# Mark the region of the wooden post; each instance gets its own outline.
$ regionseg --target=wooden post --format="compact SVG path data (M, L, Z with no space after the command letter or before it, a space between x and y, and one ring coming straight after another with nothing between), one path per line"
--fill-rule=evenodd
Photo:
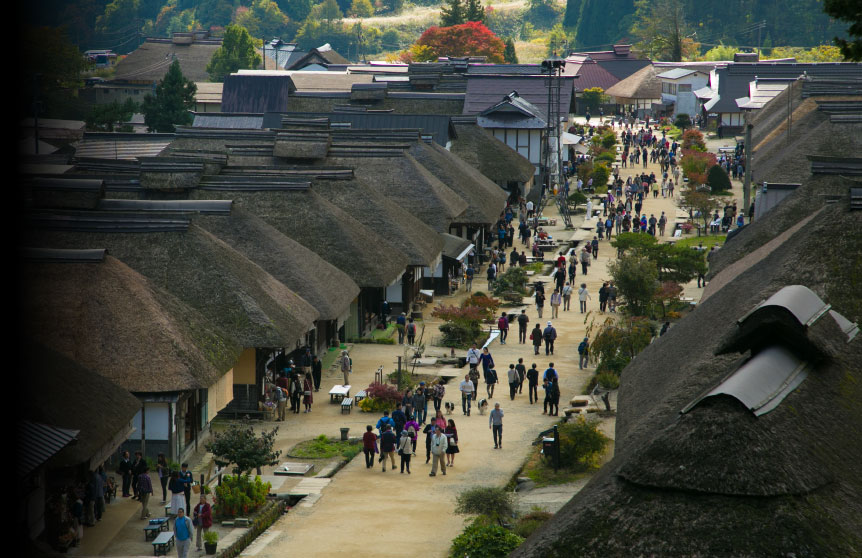
M749 119L751 112L746 110L745 146L744 144L746 162L744 174L743 194L744 196L744 214L747 218L750 209L751 187L751 170L753 146L751 144L751 136L752 124L750 124Z

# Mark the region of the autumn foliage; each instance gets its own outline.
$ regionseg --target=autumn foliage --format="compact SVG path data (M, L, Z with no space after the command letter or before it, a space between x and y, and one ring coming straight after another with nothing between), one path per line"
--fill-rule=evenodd
M416 61L416 54L421 52L428 61L440 57L473 56L485 56L490 63L502 63L504 59L505 43L481 22L468 22L463 24L446 27L431 27L426 30L415 44L409 50L402 53L402 58L406 61Z

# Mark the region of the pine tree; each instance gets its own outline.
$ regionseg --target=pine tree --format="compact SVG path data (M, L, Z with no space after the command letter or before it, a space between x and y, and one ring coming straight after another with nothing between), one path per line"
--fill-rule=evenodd
M514 43L511 37L506 39L505 43L504 58L504 62L508 64L517 64L518 60L516 52Z
M215 52L206 69L210 76L210 80L216 82L223 82L226 76L241 69L254 69L259 65L262 59L258 53L253 40L246 28L238 25L228 25L225 31L222 45Z
M191 124L192 116L189 110L194 109L195 101L196 85L182 74L178 60L174 60L164 78L157 87L155 96L146 95L142 105L145 123L149 131L164 132L175 132L175 125L182 124Z
M444 27L448 27L465 23L466 17L464 6L462 0L447 0L448 8L441 8L441 25Z
M469 21L484 22L485 18L485 11L480 0L467 0L465 19L465 21Z

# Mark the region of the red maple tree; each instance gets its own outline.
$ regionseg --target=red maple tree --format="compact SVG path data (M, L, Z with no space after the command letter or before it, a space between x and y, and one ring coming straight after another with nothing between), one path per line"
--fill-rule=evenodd
M476 22L468 22L463 24L447 27L430 27L420 37L416 44L429 47L437 57L448 56L487 56L487 62L502 63L505 46L504 42L482 23Z

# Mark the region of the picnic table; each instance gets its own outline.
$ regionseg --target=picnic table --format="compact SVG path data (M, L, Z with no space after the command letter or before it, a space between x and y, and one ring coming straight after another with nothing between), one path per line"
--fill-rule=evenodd
M366 390L362 390L358 392L357 392L354 397L355 401L357 404L365 398L367 397L367 394Z
M344 398L349 397L349 394L351 387L350 385L336 385L329 391L330 399L331 403L341 402Z
M171 549L174 543L174 536L173 532L162 532L152 543L155 556L164 555L166 556Z

